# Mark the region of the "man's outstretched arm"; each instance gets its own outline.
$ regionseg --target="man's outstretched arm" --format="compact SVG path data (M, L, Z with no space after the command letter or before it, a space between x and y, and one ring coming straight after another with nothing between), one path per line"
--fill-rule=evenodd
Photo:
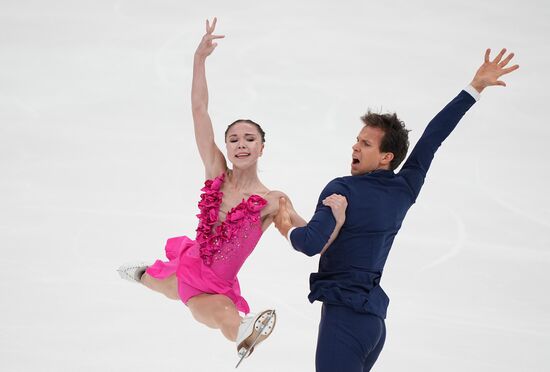
M415 200L419 193L435 153L442 143L454 129L463 116L475 102L479 99L479 95L486 87L495 85L506 86L505 82L498 79L503 75L507 74L519 68L518 64L506 67L513 57L513 52L505 57L506 49L502 49L492 62L489 58L491 49L486 49L484 61L477 71L470 85L441 110L430 122L399 173L406 179L413 192Z

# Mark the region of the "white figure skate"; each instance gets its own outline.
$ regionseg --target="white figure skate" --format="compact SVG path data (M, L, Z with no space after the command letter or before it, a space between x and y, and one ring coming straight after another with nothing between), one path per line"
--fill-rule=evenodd
M243 360L251 354L256 346L257 346L271 334L274 328L276 321L276 315L275 310L266 310L256 314L247 316L243 318L239 327L237 339L236 340L238 355L240 359L235 368L239 366Z
M121 278L132 282L141 283L141 277L146 270L149 264L142 262L133 262L135 263L130 263L120 266L117 270Z

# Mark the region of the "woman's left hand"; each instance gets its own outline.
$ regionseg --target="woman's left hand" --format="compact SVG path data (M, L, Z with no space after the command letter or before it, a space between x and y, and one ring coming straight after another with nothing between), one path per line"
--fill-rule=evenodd
M336 220L337 225L341 226L344 224L346 217L345 212L348 204L347 200L344 196L337 194L332 194L326 198L322 201L324 205L330 207L334 216Z

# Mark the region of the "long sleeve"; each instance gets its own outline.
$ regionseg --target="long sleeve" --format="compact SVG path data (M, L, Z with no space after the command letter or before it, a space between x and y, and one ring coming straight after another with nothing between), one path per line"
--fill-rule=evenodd
M469 93L463 90L433 118L430 122L399 173L406 181L413 191L415 200L419 193L429 168L436 152L442 143L454 129L464 115L477 100Z
M328 241L336 225L336 223L330 207L324 206L322 202L325 198L335 193L342 195L349 199L349 192L347 186L339 179L335 179L326 186L320 195L315 212L313 216L306 226L293 229L289 235L290 242L294 249L310 256L320 253L325 245Z

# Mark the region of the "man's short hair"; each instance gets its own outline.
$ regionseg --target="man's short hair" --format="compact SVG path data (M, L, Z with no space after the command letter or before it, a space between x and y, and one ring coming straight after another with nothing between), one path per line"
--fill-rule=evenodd
M366 126L368 126L381 129L384 133L380 146L380 152L390 152L394 154L394 157L390 163L390 169L393 171L398 167L405 158L408 150L409 144L408 136L409 130L405 129L405 123L398 119L396 113L377 114L369 110L361 119Z

